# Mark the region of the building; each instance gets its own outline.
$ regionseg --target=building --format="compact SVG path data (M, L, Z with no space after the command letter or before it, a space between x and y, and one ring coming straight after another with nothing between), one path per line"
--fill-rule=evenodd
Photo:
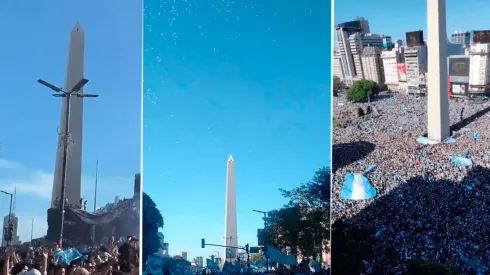
M18 232L18 219L13 213L10 218L13 228L12 232L12 236L11 245L20 245L21 243L17 234ZM3 224L2 241L2 247L4 247L7 245L7 241L5 238L5 232L7 232L9 223L9 215L6 215L3 220Z
M455 31L455 32L451 34L451 43L456 44L469 46L471 42L472 38L472 32L468 31Z
M490 53L490 44L474 44L470 46L470 60L469 83L469 93L486 93L488 90L490 82L490 61L489 57Z
M197 267L202 267L200 268L204 267L203 257L202 256L198 256L197 258L196 256L196 263Z
M355 33L350 36L348 40L352 59L353 61L354 67L354 74L355 75L351 76L350 80L355 81L359 80L364 79L364 74L362 66L362 55L363 51L362 36L360 33Z
M362 58L362 65L364 72L364 79L375 81L377 83L384 83L384 79L383 62L381 58L381 53L382 51L380 47L372 46L368 46L363 49Z
M82 152L83 105L83 98L79 97L72 97L70 103L70 117L69 121L70 141L60 137L58 141L56 160L54 175L51 207L56 207L60 201L61 197L61 190L63 171L64 145L65 141L69 148L70 156L66 160L66 166L65 201L70 205L82 207L80 204L81 192ZM80 81L84 76L84 33L78 21L70 34L68 49L67 71L65 76L64 91L71 91ZM66 97L62 103L61 118L59 128L62 134L65 130ZM78 92L83 93L83 88Z
M391 50L393 47L394 46L392 41L391 36L385 36L381 39L383 39L383 48L389 50Z
M171 255L169 253L169 243L163 243L162 250L162 251L163 256L167 256Z
M182 259L187 261L187 252L182 252L181 251L180 256Z
M406 47L404 53L406 74L407 90L408 93L421 93L420 85L425 85L425 75L427 72L427 49L426 45L418 45L420 46ZM424 79L424 83L420 83L422 78Z
M358 18L356 20L339 24L335 26L337 37L337 44L341 59L341 67L343 71L344 79L347 85L351 86L354 80L359 78L357 75L353 56L351 50L349 38L354 34L358 33L360 34L369 33L369 26L368 21L363 18Z
M470 56L462 55L454 55L447 58L447 74L449 78L449 86L448 88L452 96L469 96L469 85L470 63Z
M230 155L227 161L226 182L225 223L225 231L224 246L230 246L228 247L224 247L224 251L225 259L231 263L237 258L238 252L236 247L238 247L237 236L237 226L236 203L236 192L235 188L234 165L234 158Z
M141 173L137 173L136 175L135 173L134 188L134 195L135 197L139 197L140 196L141 188Z
M383 65L384 76L385 84L389 86L394 86L388 88L392 89L397 89L398 83L399 83L398 70L397 64L401 62L401 56L400 52L404 48L394 48L390 50L386 50L381 53L381 57Z
M338 49L334 49L333 56L333 75L334 77L338 77L340 80L344 80L345 78L344 73L344 69L342 65L342 57L339 50Z

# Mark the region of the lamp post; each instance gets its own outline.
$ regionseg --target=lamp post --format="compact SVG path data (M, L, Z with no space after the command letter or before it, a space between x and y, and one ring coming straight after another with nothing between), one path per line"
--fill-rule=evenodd
M8 225L7 230L4 235L4 238L7 237L6 239L7 245L11 245L10 244L12 237L12 222L11 220L12 212L13 194L2 190L0 190L0 192L10 196L9 217L8 215Z
M266 223L267 213L269 212L257 210L252 210L252 211L263 214L264 224L264 231L266 227ZM268 273L269 271L269 259L266 255L266 269ZM264 245L266 245L265 242Z
M65 211L65 198L66 180L68 141L69 129L70 109L70 105L71 97L74 96L81 98L87 97L94 98L99 96L95 94L88 94L80 93L80 90L87 84L89 80L82 78L70 91L66 91L61 88L55 86L43 80L39 79L37 82L46 87L47 87L55 92L52 96L57 97L66 98L66 107L64 116L65 120L63 135L63 153L62 164L61 187L61 198L60 200L61 216L60 239L59 244L62 248L63 236L64 225Z

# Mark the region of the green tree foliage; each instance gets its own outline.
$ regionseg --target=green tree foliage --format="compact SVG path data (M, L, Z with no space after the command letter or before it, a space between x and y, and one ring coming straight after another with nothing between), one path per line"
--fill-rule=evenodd
M380 89L377 83L373 81L369 80L360 80L354 83L354 84L349 90L347 94L347 100L354 102L363 102L367 101L370 96L372 96L377 95L380 90Z
M164 220L154 201L145 193L143 193L142 207L143 211L143 222L142 226L143 234L143 238L142 253L143 263L146 263L147 257L159 251L160 247L160 242L159 237L158 230L164 226Z
M406 275L416 275L414 274L421 275L458 275L459 271L455 269L451 269L444 265L436 263L437 262L426 261L418 257L409 261L407 269L404 273Z
M266 219L266 227L264 233L266 243L283 250L288 250L294 255L301 254L307 256L316 256L321 252L322 240L329 239L330 231L329 221L330 219L330 169L325 167L318 170L315 174L312 180L292 190L280 190L283 196L289 199L289 203L281 209L271 211Z
M251 255L251 262L256 263L261 263L264 257L263 254L259 253L256 253Z
M332 84L333 88L333 95L336 96L337 96L339 91L346 89L346 87L345 83L341 81L341 79L335 76L334 75Z

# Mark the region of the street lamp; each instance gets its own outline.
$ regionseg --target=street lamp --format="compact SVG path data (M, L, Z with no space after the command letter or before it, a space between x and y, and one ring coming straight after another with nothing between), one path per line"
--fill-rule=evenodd
M13 194L2 190L0 190L0 192L10 196L10 204L9 208L8 225L7 230L8 231L4 232L4 237L6 236L7 245L11 245L10 244L12 237L12 224L11 220L12 212Z
M263 214L264 218L263 216L264 222L264 230L266 229L267 221L266 223L267 213L269 212L257 210L252 210L252 211ZM269 271L269 259L266 255L266 269L268 273ZM264 246L266 245L264 242Z
M47 87L55 92L52 96L57 97L66 98L65 121L64 129L63 134L63 155L62 164L61 187L61 221L60 240L59 244L62 248L63 236L64 225L65 211L65 200L66 178L67 155L69 130L70 108L71 96L75 96L81 98L87 97L94 98L99 96L95 94L88 94L80 93L80 90L87 84L89 80L82 78L70 91L66 91L61 88L55 86L41 79L40 78L37 82L46 87Z

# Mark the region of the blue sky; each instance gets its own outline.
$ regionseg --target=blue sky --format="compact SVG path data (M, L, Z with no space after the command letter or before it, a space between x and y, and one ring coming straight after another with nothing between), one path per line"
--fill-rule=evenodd
M334 14L334 24L351 21L357 16L362 16L369 21L371 32L380 34L391 35L393 39L401 39L405 40L406 31L423 30L425 39L427 35L426 31L427 27L426 13L427 7L426 5L427 1L400 1L378 0L373 1L355 0L350 0L346 1L335 1ZM448 35L456 30L460 31L467 30L476 30L489 29L488 22L488 8L490 3L486 0L474 0L470 1L448 0L446 2L447 15L447 29Z
M286 201L281 197L278 188L293 188L311 179L317 169L330 163L330 60L331 36L330 3L322 0L292 1L166 1L146 0L145 5L144 40L144 88L143 189L155 200L165 219L164 235L173 255L186 251L190 260L196 256L208 256L218 251L223 255L223 249L212 248L200 249L200 239L205 237L207 242L220 244L224 242L224 221L226 162L230 153L234 156L237 194L238 244L257 245L256 230L264 225L261 216L251 209L271 210L281 207Z
M57 130L61 113L61 100L51 97L51 91L35 82L41 78L58 85L63 85L66 66L67 44L70 32L78 19L85 31L85 75L90 81L85 88L85 92L101 94L99 98L86 101L84 108L83 172L82 195L88 197L88 204L91 210L93 205L94 179L96 160L99 160L99 185L98 206L113 200L115 195L132 197L134 173L138 172L140 167L141 67L142 8L140 1L121 1L114 0L98 1L92 0L83 2L46 0L42 1L0 1L0 36L5 38L0 45L0 73L2 80L0 84L0 140L3 144L0 154L0 190L12 191L17 187L17 199L16 212L19 219L19 234L22 240L29 241L30 237L31 219L35 219L34 238L46 234L46 211L50 204L57 143ZM0 196L0 215L7 215L9 202L8 196Z

